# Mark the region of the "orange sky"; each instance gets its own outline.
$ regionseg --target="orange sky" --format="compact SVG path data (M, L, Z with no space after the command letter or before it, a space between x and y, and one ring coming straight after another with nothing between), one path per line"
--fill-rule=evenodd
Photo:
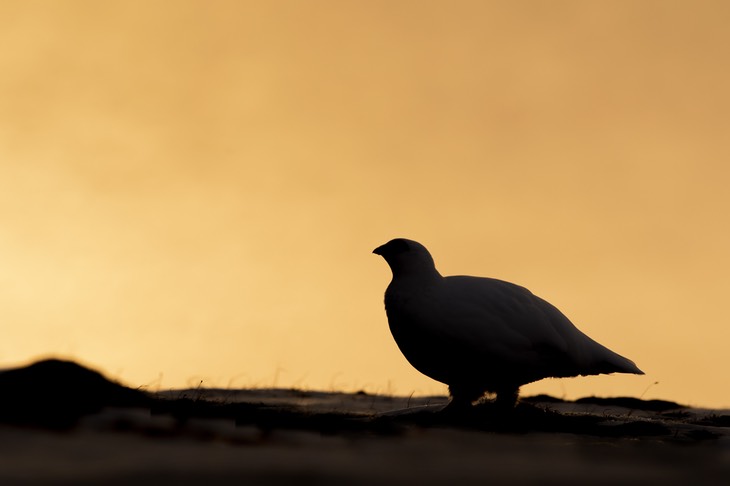
M391 272L370 250L397 235L419 240L431 249L441 273L491 276L520 283L557 305L589 336L634 360L648 374L547 381L524 387L524 394L546 392L569 398L592 394L660 397L701 406L730 407L730 393L723 382L729 370L730 214L730 92L730 3L719 1L492 2L380 1L168 1L18 1L0 3L0 188L0 366L11 366L49 354L75 358L131 385L153 388L192 386L286 386L402 393L443 393L446 388L411 369L390 337L381 300Z

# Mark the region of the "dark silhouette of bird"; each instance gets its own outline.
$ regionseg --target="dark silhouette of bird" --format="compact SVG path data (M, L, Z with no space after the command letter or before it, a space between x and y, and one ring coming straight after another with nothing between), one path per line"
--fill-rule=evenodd
M522 385L546 378L617 373L644 374L633 362L598 343L579 330L554 306L522 287L502 280L469 276L442 276L436 269L433 258L425 247L416 241L397 238L377 248L372 252L383 257L391 268L393 277L385 293L385 307L390 329L399 348L411 365L428 377L448 385L451 399L448 409L457 409L470 405L488 393L496 394L495 403L501 407L513 408Z

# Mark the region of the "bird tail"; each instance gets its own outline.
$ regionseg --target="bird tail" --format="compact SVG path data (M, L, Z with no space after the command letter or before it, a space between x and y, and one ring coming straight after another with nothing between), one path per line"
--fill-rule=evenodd
M617 373L625 373L641 375L645 374L642 370L638 368L636 364L631 360L615 353L611 352L612 354L608 356L605 360L599 363L597 371L602 374Z

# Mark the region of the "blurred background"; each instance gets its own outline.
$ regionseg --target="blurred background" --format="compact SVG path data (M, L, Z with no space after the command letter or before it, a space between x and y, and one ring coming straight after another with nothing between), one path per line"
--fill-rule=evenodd
M490 276L519 283L559 307L579 328L608 347L634 360L647 375L547 380L524 387L523 394L548 393L562 397L625 395L669 399L692 405L728 408L730 292L730 165L730 3L718 1L315 1L68 1L0 0L0 251L0 367L10 367L51 355L78 360L134 387L283 387L407 394L445 393L446 387L413 371L399 352L389 332L382 302L391 271L371 250L395 236L416 239L430 248L441 273Z

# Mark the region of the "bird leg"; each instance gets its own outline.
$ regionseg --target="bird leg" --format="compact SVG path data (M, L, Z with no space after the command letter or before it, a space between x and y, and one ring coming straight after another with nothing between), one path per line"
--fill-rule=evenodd
M471 409L473 403L479 399L485 394L484 390L478 390L474 388L451 385L449 387L449 392L451 399L445 410L452 412L465 411Z
M514 408L517 402L519 394L519 387L514 388L505 388L497 391L495 401L494 399L494 404L497 409L504 410L510 410Z

